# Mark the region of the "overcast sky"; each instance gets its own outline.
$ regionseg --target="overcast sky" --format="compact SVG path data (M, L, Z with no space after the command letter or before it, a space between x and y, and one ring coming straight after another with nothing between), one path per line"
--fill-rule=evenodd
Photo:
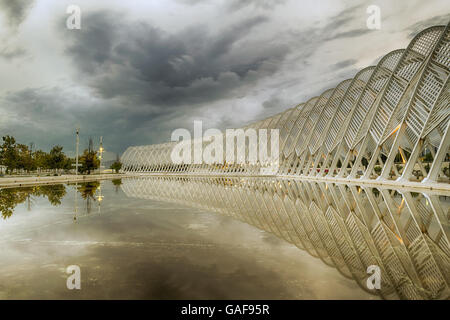
M204 120L204 126L222 129L238 127L294 106L355 75L358 70L374 64L387 52L406 46L415 33L429 26L449 23L450 4L449 0L368 1L304 0L135 0L131 1L113 0L0 0L0 135L12 134L22 143L34 142L37 148L47 149L52 145L60 143L71 156L75 148L74 130L77 125L81 127L81 141L84 147L91 136L96 141L102 134L106 150L120 154L129 146L168 141L175 128L192 128L194 120ZM67 8L71 3L81 7L81 30L70 30L66 28ZM381 9L381 30L368 30L366 7L376 3Z

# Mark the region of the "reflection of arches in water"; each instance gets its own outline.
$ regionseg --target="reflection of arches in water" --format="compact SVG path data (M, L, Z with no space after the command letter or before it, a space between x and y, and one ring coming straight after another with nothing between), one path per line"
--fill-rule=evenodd
M155 177L123 180L122 190L131 197L169 201L225 214L272 233L319 258L325 263L336 268L343 275L356 281L362 289L374 293L366 287L368 265L380 265L382 277L381 289L374 292L385 298L420 299L449 298L450 258L448 219L450 203L448 198L435 193L420 193L402 190L379 189L365 186L330 184L286 179L181 177Z

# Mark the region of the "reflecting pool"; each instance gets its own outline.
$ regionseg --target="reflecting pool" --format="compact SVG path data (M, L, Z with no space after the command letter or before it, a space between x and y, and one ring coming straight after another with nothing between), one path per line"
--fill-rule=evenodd
M445 299L449 297L450 256L448 236L450 201L446 194L323 183L284 179L245 178L167 177L148 177L76 184L0 189L0 243L0 299L380 299ZM80 267L81 290L69 290L67 286L67 266ZM379 288L368 285L368 279L375 274L367 271L370 266L379 268Z

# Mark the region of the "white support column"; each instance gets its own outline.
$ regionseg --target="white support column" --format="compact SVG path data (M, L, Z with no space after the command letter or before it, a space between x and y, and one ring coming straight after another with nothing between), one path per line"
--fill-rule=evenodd
M402 176L397 179L397 182L408 181L411 177L412 172L414 169L415 164L418 158L423 146L423 139L418 139L418 140L413 149L409 159L407 162L402 174Z
M448 123L447 121L447 126L443 137L441 141L441 143L436 154L428 176L421 182L425 184L428 183L435 183L438 177L439 171L440 173L442 163L447 153L450 146L450 120Z
M395 160L395 158L397 154L400 143L400 139L401 139L406 129L406 123L402 123L399 129L396 134L395 139L392 145L387 159L385 163L381 173L377 180L383 180L387 179Z
M359 149L356 160L355 161L352 168L351 167L351 171L349 175L349 178L355 178L359 167L361 163L362 159L363 156L366 150L369 140L369 136L367 136L371 133L368 133L368 134L364 139L360 148Z
M340 143L339 144L335 153L334 152L334 156L330 166L329 167L329 171L327 175L325 176L332 177L334 176L334 170L336 169L337 163L338 162L340 158L340 154L342 150L342 144L345 143L344 141ZM329 156L328 154L327 158L332 156L332 151L330 151Z
M354 150L353 149L349 149L343 162L341 165L340 171L337 176L338 177L344 177L344 173L347 173L347 167L350 159L353 155Z
M381 149L381 146L377 146L372 157L362 178L368 180L370 179L370 176L372 172L379 157Z

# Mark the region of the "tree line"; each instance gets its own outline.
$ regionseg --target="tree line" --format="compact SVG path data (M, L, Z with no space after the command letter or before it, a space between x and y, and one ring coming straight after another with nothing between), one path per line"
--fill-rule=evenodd
M33 150L33 144L27 145L18 143L14 137L7 135L2 138L2 143L0 146L0 165L6 166L6 173L8 174L24 172L28 173L33 172L51 171L56 172L75 170L75 159L67 156L64 152L62 146L58 145L53 146L49 152L41 150ZM89 148L84 150L83 154L79 158L79 166L78 171L81 173L86 173L90 174L93 170L98 169L100 162L96 152L93 148L92 139L89 140Z

